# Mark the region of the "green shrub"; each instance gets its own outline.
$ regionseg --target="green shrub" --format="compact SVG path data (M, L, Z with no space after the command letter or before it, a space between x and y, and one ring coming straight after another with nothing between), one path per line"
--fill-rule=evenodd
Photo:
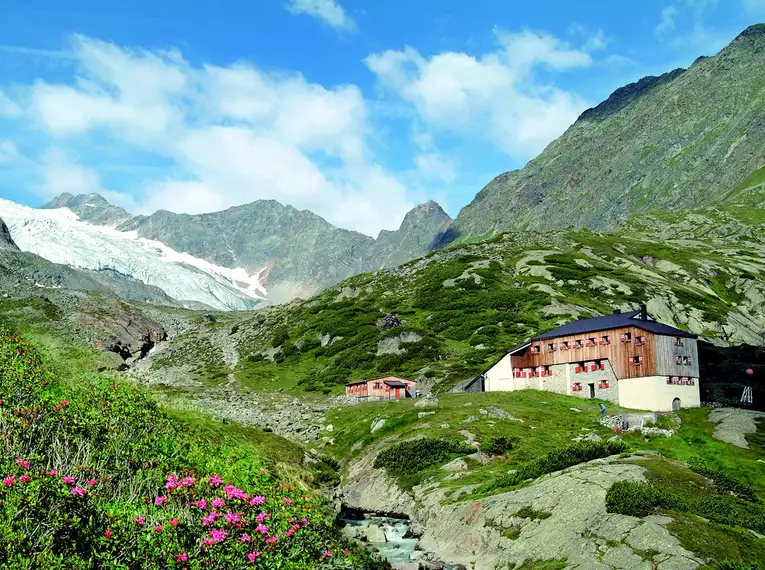
M433 466L442 464L457 456L470 454L475 452L474 448L459 441L445 438L422 438L393 445L380 452L373 463L375 468L385 469L391 476L398 477L417 474Z
M491 455L502 455L512 450L513 446L510 438L505 436L490 436L485 438L481 446L481 451L482 451Z
M520 484L529 479L535 479L545 474L561 470L591 460L623 452L627 447L624 441L617 439L612 441L602 442L579 442L551 452L520 467L515 473L507 474L481 487L480 491L486 492L501 488L512 487Z
M606 502L607 512L615 513L638 517L642 517L650 515L658 505L657 489L651 484L643 482L627 481L617 481L608 490L606 496Z
M42 568L76 570L240 569L244 567L301 570L317 568L390 568L389 564L375 560L340 535L328 504L318 495L273 477L273 465L252 453L251 437L232 430L230 439L211 435L229 427L219 425L203 433L194 425L168 415L154 400L137 388L103 376L87 376L68 382L46 374L45 364L32 346L17 336L0 332L0 383L3 403L0 407L0 549L0 568L11 570ZM337 464L323 459L318 477L331 480L329 472L337 473ZM217 518L208 508L215 499Z

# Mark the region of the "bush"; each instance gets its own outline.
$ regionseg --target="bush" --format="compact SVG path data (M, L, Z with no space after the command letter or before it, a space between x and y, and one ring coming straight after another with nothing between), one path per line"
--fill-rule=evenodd
M482 451L491 455L502 455L512 450L513 446L510 438L503 436L490 436L485 438L481 446L481 451Z
M486 492L499 488L516 486L528 479L535 479L545 474L561 470L591 460L623 452L627 447L624 441L617 439L612 441L602 442L595 442L589 441L576 443L551 452L520 467L515 473L504 475L496 480L483 486L480 490Z
M617 481L608 490L606 496L606 502L607 512L639 517L649 516L658 505L658 497L656 488L652 485L644 482L626 481Z
M374 467L385 469L391 476L412 475L435 465L442 464L456 456L470 454L475 452L474 448L457 440L442 438L422 438L404 442L391 446L379 453L374 462Z
M276 568L302 570L317 568L391 568L387 563L377 561L340 535L329 506L320 496L275 479L267 462L252 453L254 448L248 435L223 442L212 436L222 425L201 434L194 425L171 417L141 390L106 377L92 376L77 379L69 384L46 374L45 364L32 346L16 336L0 332L0 378L3 400L0 410L0 550L0 568L11 570L42 568L77 570L120 570ZM321 469L328 480L328 471L337 472L336 464L324 459Z

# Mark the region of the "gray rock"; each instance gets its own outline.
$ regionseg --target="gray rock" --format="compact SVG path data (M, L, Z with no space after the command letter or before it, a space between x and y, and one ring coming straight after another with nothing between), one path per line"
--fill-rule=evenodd
M463 407L469 407L473 405L473 403L471 402L467 402L462 404Z
M373 524L366 528L366 533L367 542L372 543L382 543L386 542L386 536L384 532L378 525Z
M447 429L451 426L447 423L445 423L440 426L444 429Z
M415 424L412 429L429 429L431 426L431 424L426 422L423 423Z
M460 430L458 433L466 438L468 443L473 443L476 439L476 435L472 433L467 430Z
M570 410L574 412L580 413L583 411L579 409L574 407L571 407Z
M438 407L438 399L431 395L427 395L418 399L414 405L415 407L419 408Z
M620 437L615 435L615 436L610 437L607 442L623 441Z
M422 412L418 413L418 419L421 419L425 417L430 415L434 415L436 413L433 411L429 411L431 412Z
M333 424L328 424L325 429L329 432L333 432L334 431L334 427Z
M602 438L598 435L594 433L591 433L586 436L583 439L586 441L601 442Z
M440 468L443 470L453 472L462 472L468 470L468 466L466 462L461 458L456 458Z
M499 419L514 420L516 419L513 415L506 411L502 409L495 407L488 407L486 411L487 411L489 417Z
M466 419L461 421L461 422L459 423L464 424L475 422L480 420L479 419L477 416L471 416Z
M372 421L370 433L374 433L380 429L386 424L386 420L379 417Z

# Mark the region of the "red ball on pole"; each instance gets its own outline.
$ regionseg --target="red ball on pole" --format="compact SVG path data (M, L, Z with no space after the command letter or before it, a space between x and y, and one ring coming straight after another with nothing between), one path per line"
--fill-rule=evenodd
M750 376L752 376L754 375L754 371L750 368L746 370L746 374Z

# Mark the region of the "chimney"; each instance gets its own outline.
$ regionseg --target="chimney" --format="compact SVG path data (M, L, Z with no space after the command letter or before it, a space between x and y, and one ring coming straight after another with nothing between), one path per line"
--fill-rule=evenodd
M640 305L640 319L646 321L648 320L648 317L646 303L645 305L644 303Z
M621 310L620 309L616 309L613 311L613 315L621 314Z

